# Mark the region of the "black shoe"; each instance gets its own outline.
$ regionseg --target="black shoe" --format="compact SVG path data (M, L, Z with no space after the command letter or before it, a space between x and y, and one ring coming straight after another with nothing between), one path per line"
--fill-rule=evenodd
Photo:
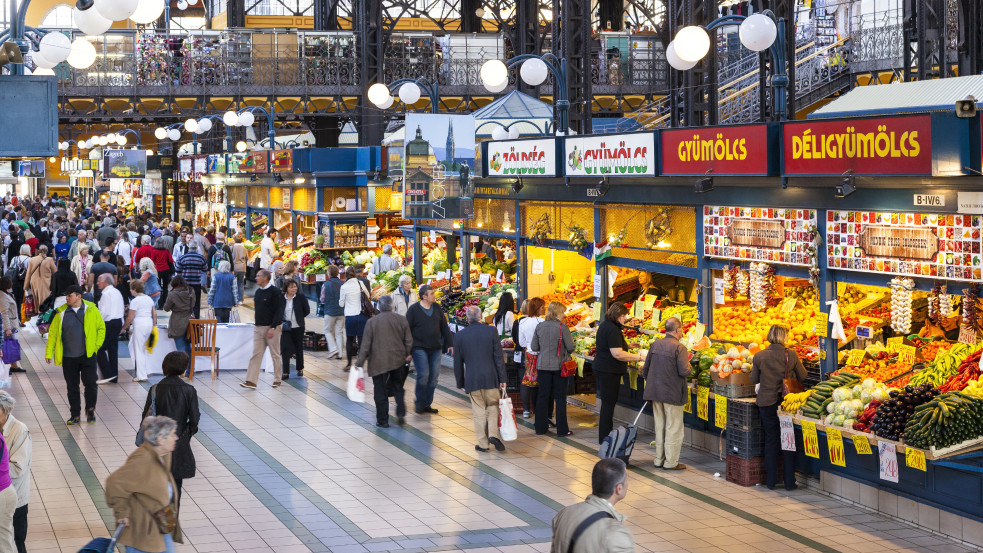
M478 445L475 445L475 450L481 452L488 452L489 450L489 448L483 448Z
M490 437L489 442L494 446L497 451L501 452L506 450L504 443L496 437Z
M557 427L556 426L555 422L552 420L548 420L548 427L553 428Z
M298 378L302 378L304 376L304 372L303 370L299 370L295 373Z
M403 416L401 416L397 418L397 424L401 426L405 425L406 421L405 417Z
M290 378L290 377L289 373L284 373L282 376L282 380L289 380Z
M25 373L27 372L24 368L20 367L11 367L9 370L10 373Z
M432 408L433 407L428 407L423 410L424 412L432 414L436 414L438 413L438 409Z
M86 410L87 414L87 423L92 424L96 422L96 417L94 413L94 409Z
M796 484L794 484L790 487L785 487L786 491L790 491L798 489L798 485Z
M377 423L376 426L382 428L390 428L390 424L387 422L383 422L385 423Z
M78 416L74 416L70 418L66 421L67 426L68 425L76 425L80 424L80 417Z

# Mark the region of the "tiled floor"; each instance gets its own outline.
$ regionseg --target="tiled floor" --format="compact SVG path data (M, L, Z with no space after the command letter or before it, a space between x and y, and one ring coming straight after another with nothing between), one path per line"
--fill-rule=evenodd
M326 359L323 353L307 353L306 379L293 379L279 389L271 389L272 375L264 374L256 392L238 387L245 373L229 369L213 382L205 372L194 381L201 403L201 430L193 444L198 466L198 477L185 480L181 517L186 539L177 552L333 552L408 551L533 552L550 550L550 522L558 508L582 500L590 491L590 470L596 460L592 414L577 408L569 409L574 438L538 437L523 420L518 438L505 453L476 453L470 407L446 370L436 400L439 416L409 415L407 427L375 428L373 405L352 403L345 397L343 363ZM962 552L970 549L903 523L806 490L790 492L738 487L714 475L725 471L723 461L704 453L684 449L683 460L692 469L678 473L655 472L644 434L634 454L629 496L616 507L627 516L639 551L742 552L770 551L871 552L885 551ZM94 536L107 536L112 515L105 506L101 484L131 451L147 388L123 373L119 384L100 387L97 424L66 427L67 403L61 369L44 363L42 341L30 325L22 334L28 375L15 375L12 391L19 401L15 414L31 428L34 441L33 482L28 549L32 552L75 552ZM121 368L132 368L129 359L121 359Z

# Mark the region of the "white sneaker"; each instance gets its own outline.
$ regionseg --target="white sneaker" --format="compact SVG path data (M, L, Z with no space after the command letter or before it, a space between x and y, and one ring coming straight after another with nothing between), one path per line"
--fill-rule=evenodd
M116 381L117 377L115 376L113 377L107 378L105 379L97 380L97 384L101 385Z

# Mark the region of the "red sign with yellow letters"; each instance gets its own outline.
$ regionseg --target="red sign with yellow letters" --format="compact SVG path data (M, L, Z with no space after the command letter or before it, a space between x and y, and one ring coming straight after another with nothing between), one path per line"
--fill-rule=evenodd
M749 125L741 126L662 130L662 175L703 175L709 171L714 175L769 175L769 138L767 125Z
M889 117L807 121L786 123L783 129L784 175L838 175L851 171L855 174L870 175L933 175L931 116L917 116Z

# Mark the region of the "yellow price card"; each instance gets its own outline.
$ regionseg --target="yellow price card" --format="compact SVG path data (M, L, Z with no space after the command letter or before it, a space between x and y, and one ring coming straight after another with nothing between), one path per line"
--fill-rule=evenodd
M804 451L807 456L814 458L819 459L819 453L818 438L815 423L803 420L802 422Z
M684 404L684 413L693 414L692 404L692 400L690 388L687 387L686 394L686 398Z
M870 444L866 436L862 434L854 434L852 438L856 452L860 455L868 455L872 454Z
M660 309L653 307L652 312L652 325L655 329L659 327L661 321L661 317L662 313Z
M850 366L859 366L863 361L866 355L866 351L862 349L852 349L849 353L846 364Z
M705 421L709 421L708 414L708 410L709 388L704 386L699 386L697 390L697 414L698 418Z
M885 349L889 352L894 353L899 351L899 347L903 345L904 337L899 336L886 339L886 345Z
M828 337L828 320L829 314L824 312L819 311L816 315L815 322L815 332L817 336L824 337Z
M841 432L839 429L826 427L826 429L828 450L831 464L838 466L845 467L845 451Z
M601 318L601 300L597 300L593 303L592 310L592 316L595 321L599 321Z
M781 313L791 313L795 309L797 302L797 298L791 297L793 298L786 298L781 302L780 309Z
M654 295L649 294L644 297L644 306L645 310L651 310L654 306L656 299Z
M724 429L727 425L727 398L719 394L715 395L715 426Z
M645 312L644 302L640 301L635 301L633 307L633 318L644 319L644 310Z
M906 447L906 466L923 471L927 471L925 454L922 450Z
M901 345L898 350L898 362L901 364L913 365L915 362L915 355L916 349L914 346L906 345Z

